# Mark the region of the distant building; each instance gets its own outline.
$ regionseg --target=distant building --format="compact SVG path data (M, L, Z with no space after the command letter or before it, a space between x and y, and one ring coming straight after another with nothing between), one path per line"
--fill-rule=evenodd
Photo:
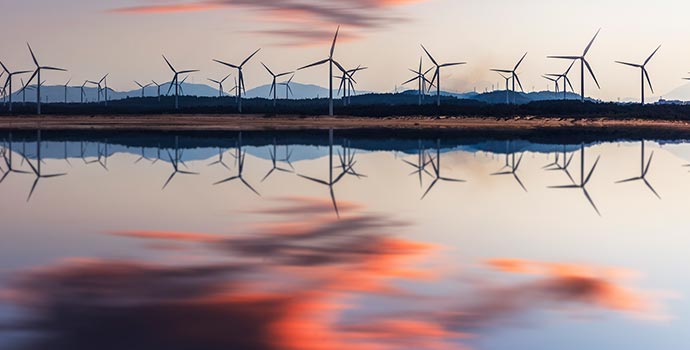
M690 102L688 101L674 100L666 100L662 98L657 102L655 103L658 105L690 105Z

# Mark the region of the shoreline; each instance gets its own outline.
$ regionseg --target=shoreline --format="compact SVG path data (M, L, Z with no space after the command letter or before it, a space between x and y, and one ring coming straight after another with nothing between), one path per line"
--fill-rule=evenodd
M397 117L373 118L342 116L331 117L325 116L312 117L288 116L228 115L196 115L180 114L178 115L106 115L84 116L63 116L57 115L0 117L0 129L9 130L31 130L35 129L54 130L98 130L147 131L264 131L299 130L320 130L332 128L336 130L359 129L412 129L431 130L435 129L475 131L554 131L574 130L581 131L629 130L688 133L690 136L690 122L670 120L616 119L599 118L525 117L502 118L482 117Z

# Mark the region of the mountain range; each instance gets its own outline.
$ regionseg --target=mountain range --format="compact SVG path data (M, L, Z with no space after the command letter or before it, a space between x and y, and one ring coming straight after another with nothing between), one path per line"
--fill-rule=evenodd
M506 90L481 93L472 92L464 93L458 93L442 91L442 96L468 100L473 100L493 104L506 103ZM289 99L307 99L324 98L328 96L328 89L317 85L303 84L293 82L291 86L292 92ZM514 102L518 104L523 104L536 101L559 100L563 98L563 94L546 91L539 91L525 93L521 92L515 93ZM218 97L218 88L203 84L184 83L182 87L181 95L205 97ZM65 86L46 85L42 87L42 100L49 103L64 102L65 98ZM126 91L116 91L108 88L108 100L117 100L141 97L141 89ZM690 100L690 83L671 91L663 97L670 100ZM246 91L245 98L269 98L270 85L266 84ZM21 93L15 92L12 97L15 102L31 102L36 100L35 85ZM72 103L80 103L80 86L69 86L67 90L67 102ZM97 87L84 87L85 97L85 102L97 102ZM145 89L145 97L157 97L157 86L150 86ZM287 91L285 86L277 85L277 95L279 99L285 99ZM408 96L417 94L417 90L407 90L393 95L401 95ZM579 100L579 94L568 92L565 97L569 100ZM383 94L372 94L370 99L359 99L371 103L377 103L375 96L383 96ZM164 83L161 87L161 94L167 94L169 87L169 83ZM358 96L369 94L368 92L358 91ZM434 97L430 93L426 98L431 102ZM510 95L508 99L512 100L514 96Z

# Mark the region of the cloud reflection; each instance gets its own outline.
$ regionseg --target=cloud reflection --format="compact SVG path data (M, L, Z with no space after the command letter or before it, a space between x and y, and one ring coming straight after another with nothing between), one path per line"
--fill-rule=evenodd
M458 349L468 337L481 336L483 330L538 308L571 304L583 304L594 308L623 312L648 312L650 304L644 295L618 283L622 276L614 270L506 259L491 260L486 266L495 271L524 274L527 280L498 285L492 281L467 286L469 298L461 304L451 295L430 299L404 287L412 284L433 283L439 277L433 269L420 267L419 259L429 258L439 250L434 245L397 238L407 225L385 216L360 213L356 204L342 206L345 214L341 220L333 219L329 201L309 198L280 198L275 208L254 213L284 220L257 225L251 234L226 236L197 233L131 231L114 234L130 239L179 243L190 243L210 257L208 262L164 264L131 260L81 259L17 273L7 299L22 308L25 318L15 326L37 334L20 349L211 349L413 349ZM373 308L368 298L384 297L390 306Z

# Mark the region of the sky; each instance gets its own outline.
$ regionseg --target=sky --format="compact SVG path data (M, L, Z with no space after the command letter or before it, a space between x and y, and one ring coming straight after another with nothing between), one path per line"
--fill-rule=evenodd
M579 55L597 30L603 30L587 56L602 87L599 91L589 77L586 83L588 96L606 100L640 99L640 71L614 63L616 59L641 64L658 45L664 45L648 66L655 94L647 90L647 96L661 96L685 84L682 78L690 76L690 45L686 45L690 24L686 17L690 5L673 0L657 0L653 5L640 1L604 0L583 0L565 7L564 3L545 0L518 1L502 0L360 0L342 1L320 0L115 0L107 1L69 0L3 0L0 22L7 28L12 28L10 37L0 41L0 58L11 70L28 69L32 66L26 42L30 42L41 64L68 68L68 73L53 72L43 75L49 85L64 84L70 77L75 85L109 74L109 86L117 90L130 90L136 87L134 81L167 80L172 77L161 56L165 54L177 69L200 69L187 81L212 84L206 78L220 79L231 72L211 59L238 63L258 48L263 49L244 69L247 89L270 83L270 77L259 62L265 63L274 71L290 71L326 57L335 30L340 24L341 32L334 58L348 68L363 65L370 68L356 77L359 91L389 92L412 77L407 68L416 68L423 53L419 44L424 44L439 62L467 61L468 65L448 68L441 73L443 90L462 92L476 90L481 92L503 82L490 68L511 69L526 51L528 56L519 70L520 78L526 91L547 89L547 81L540 76L549 73L562 73L569 66L567 61L547 59L547 55ZM295 78L296 82L327 86L327 69L321 67L300 71ZM570 77L579 93L579 69L574 69ZM424 68L431 66L425 57Z

